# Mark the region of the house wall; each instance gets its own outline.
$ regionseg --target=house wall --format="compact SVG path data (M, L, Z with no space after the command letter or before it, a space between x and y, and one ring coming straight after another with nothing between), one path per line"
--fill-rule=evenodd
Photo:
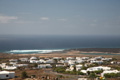
M0 79L9 79L9 74L0 74Z
M9 76L9 78L14 78L15 77L15 73L10 73Z

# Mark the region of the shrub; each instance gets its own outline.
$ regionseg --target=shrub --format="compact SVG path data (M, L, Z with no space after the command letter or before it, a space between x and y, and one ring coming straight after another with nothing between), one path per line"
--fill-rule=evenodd
M99 70L97 71L93 71L97 74L99 74L103 72L103 70Z
M34 67L38 67L38 64L36 63L35 62Z
M61 73L65 72L65 68L63 67L57 67L56 69L55 67L55 71Z
M89 77L92 78L94 78L98 76L94 73L90 73Z
M82 72L78 72L78 75L86 75Z
M25 71L21 73L21 78L27 78L28 76L26 72Z
M120 73L108 73L103 75L107 78L113 78L120 77Z

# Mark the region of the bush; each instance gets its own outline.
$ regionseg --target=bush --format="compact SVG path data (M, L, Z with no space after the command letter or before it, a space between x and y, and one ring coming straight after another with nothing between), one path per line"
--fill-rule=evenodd
M120 73L108 73L103 75L107 78L113 78L120 77Z
M91 78L96 78L98 76L94 73L92 73L88 76Z
M60 78L64 77L61 75L56 76L59 78Z
M34 67L38 67L38 64L36 63L35 62Z
M104 71L102 70L97 70L99 71L93 71L97 74L100 74Z
M86 75L82 72L78 72L78 75Z
M56 70L55 71L60 73L64 73L65 72L65 68L63 67L58 67L54 69Z
M86 70L88 68L84 66L80 69L82 70Z
M22 78L27 78L28 76L26 72L25 71L21 73L21 78L24 79Z

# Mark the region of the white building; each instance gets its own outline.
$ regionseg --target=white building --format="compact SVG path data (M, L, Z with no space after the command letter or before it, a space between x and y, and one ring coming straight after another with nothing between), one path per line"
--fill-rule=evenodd
M12 66L19 67L27 67L29 65L27 64L15 64Z
M47 60L46 59L46 63L55 63L55 60L51 59Z
M37 60L37 57L31 57L30 60Z
M103 61L108 61L112 60L112 58L102 58Z
M76 71L80 70L83 66L84 65L78 64L80 65L76 65Z
M75 63L81 63L86 62L84 60L80 59L79 59L75 61L77 62Z
M66 65L60 64L56 64L56 67L64 67Z
M45 63L47 62L43 59L38 60L41 62L39 63Z
M19 58L20 61L24 62L28 62L30 60L27 58Z
M42 64L38 65L38 68L51 68L53 66L50 64Z
M60 60L60 61L57 62L59 63L65 63L65 61L64 60Z
M81 70L80 72L85 73L83 74L87 74L87 70Z
M39 59L38 61L37 57L31 57L30 59L30 63L39 63Z
M14 66L7 66L4 68L2 69L9 70L14 70L18 68Z
M19 60L15 59L11 59L8 61L13 62L17 62Z
M90 58L88 57L82 57L83 60L88 60Z
M53 57L53 59L57 59L58 60L62 59L62 57Z
M65 70L68 71L73 71L74 69L73 65L72 67L71 65L70 67Z
M66 57L67 60L74 60L76 58L72 57Z
M70 65L75 65L76 61L74 60L69 60L68 63Z
M0 64L1 69L2 68L5 68L6 67L6 63L4 63Z
M90 63L94 63L101 64L103 63L103 61L93 60L91 60Z
M10 79L15 77L15 72L2 71L0 71L0 80L3 79Z
M112 69L109 67L97 66L99 67L91 67L86 70L88 71L92 71L105 70L106 71Z
M10 63L8 64L17 64L18 62L18 60L16 59L10 59L9 61Z
M100 60L104 57L98 56L100 57L95 57L96 60Z

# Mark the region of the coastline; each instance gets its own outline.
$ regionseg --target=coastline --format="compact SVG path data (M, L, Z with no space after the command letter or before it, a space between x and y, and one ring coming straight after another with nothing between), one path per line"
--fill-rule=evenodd
M37 53L23 54L12 54L8 53L4 54L5 53L0 53L0 55L2 58L5 57L18 57L23 56L21 57L31 56L46 57L66 57L71 56L76 57L91 56L91 57L94 56L109 56L107 57L111 56L112 58L112 56L119 57L120 59L120 55L101 55L102 54L100 53L111 54L120 54L120 53L115 53L118 52L119 52L120 48L84 48L80 49L69 49L61 51L56 52L44 53ZM93 53L97 54L95 53L101 54L99 55L87 55L85 54L84 53L88 53L91 54L89 53L95 54ZM79 53L83 53L84 54L82 54Z

